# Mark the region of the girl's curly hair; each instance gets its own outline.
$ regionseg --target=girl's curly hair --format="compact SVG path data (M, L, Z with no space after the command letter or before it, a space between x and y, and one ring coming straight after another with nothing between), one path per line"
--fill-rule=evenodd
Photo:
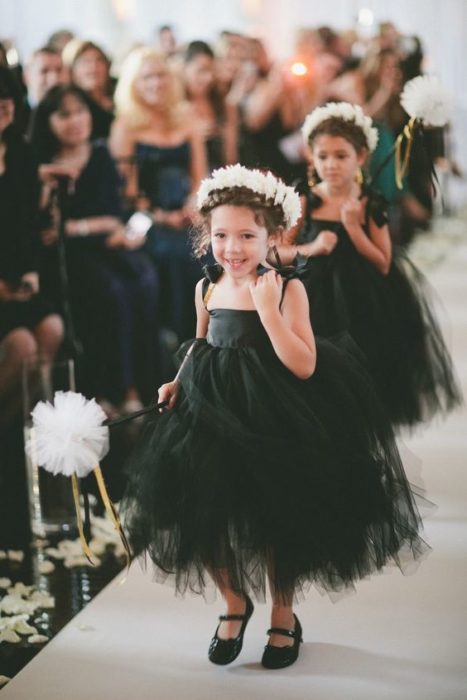
M201 257L208 252L211 234L210 232L211 212L216 208L223 205L246 207L253 211L255 221L257 225L266 227L268 236L287 226L282 206L267 200L264 196L245 187L230 187L223 189L213 190L205 201L200 211L200 224L191 230L191 241L195 257Z
M356 151L359 155L363 150L368 150L368 143L363 129L352 121L350 121L337 117L332 116L320 122L310 134L308 140L308 144L312 147L315 139L322 134L326 135L342 137L352 144Z

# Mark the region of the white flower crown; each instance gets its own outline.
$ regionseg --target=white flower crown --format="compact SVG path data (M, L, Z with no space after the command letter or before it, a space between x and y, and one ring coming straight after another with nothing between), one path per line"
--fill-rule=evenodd
M401 94L400 102L405 111L413 118L420 120L427 126L441 127L445 125L449 119L451 110L451 100L441 81L435 76L426 75L416 77L406 83Z
M368 149L371 153L375 149L378 141L378 132L376 128L372 126L373 123L371 118L365 115L361 107L347 102L330 102L325 105L314 109L306 118L302 127L302 132L307 143L311 134L317 127L323 121L333 117L347 121L352 121L363 131L367 144Z
M249 169L239 164L236 164L215 170L210 177L202 181L197 194L197 205L200 210L206 204L209 196L213 191L239 187L244 187L265 197L266 203L282 206L286 227L291 228L297 221L301 214L300 199L296 191L291 187L286 185L269 171L265 173L258 170Z

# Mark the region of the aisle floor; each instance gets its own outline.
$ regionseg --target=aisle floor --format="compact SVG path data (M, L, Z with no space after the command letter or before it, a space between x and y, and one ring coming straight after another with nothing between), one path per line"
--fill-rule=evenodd
M197 597L175 598L171 587L158 585L135 564L123 586L114 581L77 616L2 691L1 700L127 700L193 700L247 698L338 700L467 700L467 409L462 409L441 423L436 423L404 441L409 450L420 458L427 495L438 507L425 521L425 538L434 549L413 575L402 576L395 568L360 584L357 592L335 603L313 591L296 610L303 624L305 641L298 663L283 671L265 671L259 663L268 623L267 607L258 604L247 632L243 653L229 668L211 666L206 657L207 647L223 605L220 600L209 606ZM447 328L465 394L467 386L467 243L457 247L429 277L445 305L450 322Z

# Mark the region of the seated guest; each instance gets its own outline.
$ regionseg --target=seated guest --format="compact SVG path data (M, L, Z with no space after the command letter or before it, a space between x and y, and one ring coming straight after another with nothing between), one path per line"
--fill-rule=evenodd
M71 185L61 213L66 215L65 240L72 310L77 332L84 346L83 366L86 392L99 398L123 403L123 412L135 411L141 405L140 400L152 397L158 378L158 284L156 272L150 258L140 250L131 250L142 245L144 237L128 238L122 225L119 195L119 176L105 144L101 142L91 142L92 120L87 96L79 87L69 85L52 88L38 107L32 141L41 163L49 165L40 168L43 181L43 207L51 205L50 190L60 176L68 176ZM44 252L44 272L48 285L59 295L57 280L57 229L51 224L43 232Z
M37 254L38 240L39 185L35 163L30 147L24 141L15 124L15 110L21 99L21 91L8 68L0 67L0 416L11 415L12 406L19 408L21 394L19 384L24 363L34 359L53 360L60 346L63 335L62 321L40 292Z

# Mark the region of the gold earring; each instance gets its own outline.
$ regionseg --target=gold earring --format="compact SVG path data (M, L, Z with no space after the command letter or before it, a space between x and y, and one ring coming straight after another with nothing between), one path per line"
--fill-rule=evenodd
M355 175L355 180L356 184L361 185L363 184L364 180L362 169L359 167L356 172Z
M310 165L308 168L307 173L307 178L308 184L311 190L318 182L318 178L317 173L314 167Z

